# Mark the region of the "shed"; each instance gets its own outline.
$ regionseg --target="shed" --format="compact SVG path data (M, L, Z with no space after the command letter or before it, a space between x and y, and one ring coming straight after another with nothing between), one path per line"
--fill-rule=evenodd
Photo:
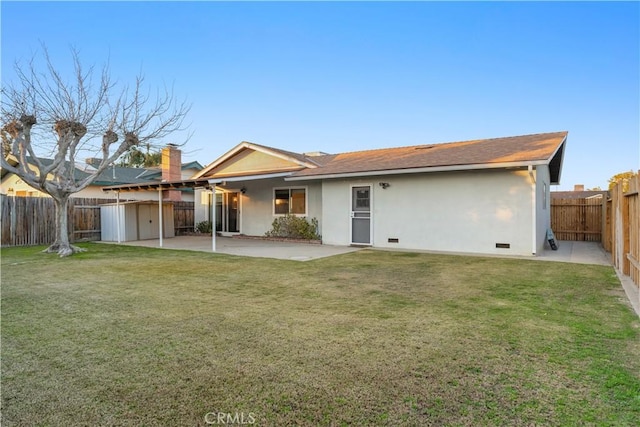
M159 206L157 202L149 201L135 201L128 202L105 204L100 206L101 214L101 241L130 241L160 238L159 221ZM173 210L173 204L165 201L162 206L163 237L175 237Z

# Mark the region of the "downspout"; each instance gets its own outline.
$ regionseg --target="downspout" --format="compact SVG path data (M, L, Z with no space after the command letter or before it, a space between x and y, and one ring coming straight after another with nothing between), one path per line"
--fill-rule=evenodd
M537 248L537 235L536 230L537 226L537 222L536 195L536 180L533 167L532 165L528 165L528 172L531 179L531 195L532 217L532 255L536 256Z

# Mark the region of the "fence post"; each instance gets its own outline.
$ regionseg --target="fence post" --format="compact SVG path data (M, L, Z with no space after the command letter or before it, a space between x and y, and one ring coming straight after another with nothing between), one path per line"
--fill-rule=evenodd
M10 206L11 204L10 219L10 231L11 235L10 236L11 240L10 241L12 246L15 245L16 233L16 203L15 196L9 196Z
M627 255L630 251L630 241L629 218L629 198L622 196L622 223L623 241L622 266L622 270L625 275L630 275L630 262Z

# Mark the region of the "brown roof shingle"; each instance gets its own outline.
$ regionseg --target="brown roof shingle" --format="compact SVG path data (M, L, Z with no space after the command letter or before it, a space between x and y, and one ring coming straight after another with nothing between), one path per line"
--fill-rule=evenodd
M364 172L465 165L475 165L544 161L550 161L569 132L559 132L477 140L361 151L343 153L318 157L314 161L323 166L316 168L308 168L295 173L292 177L318 176Z

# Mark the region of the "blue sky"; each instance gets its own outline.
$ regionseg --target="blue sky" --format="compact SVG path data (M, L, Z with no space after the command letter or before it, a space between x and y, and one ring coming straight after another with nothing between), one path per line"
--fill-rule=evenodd
M184 149L183 159L206 164L244 140L297 152L316 151L337 152L569 130L569 136L560 189L572 189L574 184L606 188L608 178L617 173L640 168L640 5L636 2L469 2L313 2L234 2L1 2L2 82L12 80L14 60L28 60L44 41L58 67L68 69L71 45L79 50L84 63L101 65L108 59L113 77L125 83L142 71L151 88L173 85L176 93L194 104L188 119L193 136ZM179 133L174 139L179 143L185 135Z

